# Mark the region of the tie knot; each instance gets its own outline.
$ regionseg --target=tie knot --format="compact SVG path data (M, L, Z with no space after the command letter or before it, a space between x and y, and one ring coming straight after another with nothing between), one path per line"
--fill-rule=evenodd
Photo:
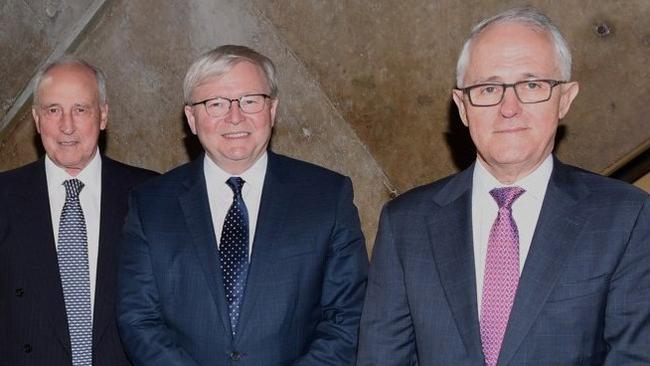
M77 198L79 194L84 186L84 185L80 180L76 179L70 179L63 182L66 192L66 198Z
M523 188L514 186L515 187L506 187L491 189L490 193L494 199L497 203L500 209L504 207L509 209L514 201L526 191Z
M236 196L240 196L241 198L241 191L243 186L245 182L241 177L230 177L226 182L228 186L232 189L235 195Z

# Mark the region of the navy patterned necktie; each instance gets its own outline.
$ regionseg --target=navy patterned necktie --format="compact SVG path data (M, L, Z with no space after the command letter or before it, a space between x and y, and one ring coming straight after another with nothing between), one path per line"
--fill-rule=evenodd
M232 334L236 334L240 312L245 290L248 268L249 225L247 209L242 196L243 179L239 177L230 177L226 183L233 191L233 201L226 215L222 230L219 249L220 259L220 265L223 277L226 299L228 303Z
M65 203L61 214L59 226L57 255L67 317L72 355L72 366L88 366L92 364L92 327L90 281L88 257L86 224L79 199L79 194L84 185L79 179L71 179L64 182L66 193Z

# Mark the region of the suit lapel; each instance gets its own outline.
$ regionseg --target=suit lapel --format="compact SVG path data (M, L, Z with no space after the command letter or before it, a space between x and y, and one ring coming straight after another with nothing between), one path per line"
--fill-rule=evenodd
M253 315L256 301L268 280L273 263L274 246L278 233L282 227L291 198L291 188L287 186L288 180L279 159L269 150L267 170L264 183L258 216L249 271L241 315L239 319L239 329L238 336L244 334L245 328Z
M34 173L31 179L17 184L20 191L17 198L18 202L15 207L23 207L17 211L17 222L29 226L22 229L29 233L30 239L23 242L25 247L23 254L26 260L26 275L31 286L35 288L34 293L41 298L39 303L44 307L55 333L64 347L69 350L70 348L67 320L53 232L44 163L44 159L40 159L34 166Z
M576 180L570 168L555 160L555 167L547 189L544 201L531 246L520 280L501 351L498 364L506 366L516 352L540 312L557 281L561 272L576 244L576 239L579 234L584 222L576 208L578 201L588 193L588 188L581 182Z
M203 167L203 157L195 160L192 164L190 175L183 183L187 190L179 196L179 200L197 257L204 274L211 294L214 300L224 327L230 334L231 330L222 277L219 267L218 249L213 226L205 182Z
M107 157L102 157L101 186L101 198L99 242L93 322L93 345L97 345L103 334L111 322L116 322L113 314L116 280L116 274L115 267L117 260L120 234L123 223L124 213L119 207L125 202L126 189L120 186L120 177L116 175L112 162Z
M476 293L475 268L473 250L471 214L471 185L473 170L473 166L451 179L447 184L436 196L434 200L440 207L429 221L428 228L429 236L439 277L459 332L470 358L482 359Z

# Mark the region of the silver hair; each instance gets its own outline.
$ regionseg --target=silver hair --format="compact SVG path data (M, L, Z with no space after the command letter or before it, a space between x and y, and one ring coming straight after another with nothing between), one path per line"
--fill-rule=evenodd
M495 24L508 23L520 23L528 25L539 30L548 32L551 36L556 52L556 62L563 80L570 80L571 74L572 56L566 40L558 28L551 20L551 19L540 11L532 7L518 7L506 11L489 18L483 20L474 26L469 36L465 41L456 66L456 79L457 87L463 87L465 73L469 62L471 44L474 39L488 27Z
M33 87L33 105L38 105L39 101L38 94L39 87L47 73L55 67L66 65L79 65L85 67L93 72L97 83L100 105L104 105L107 101L106 84L106 78L104 73L97 67L82 59L72 56L65 56L48 63L40 68L36 75Z
M278 91L275 66L269 58L248 47L236 45L223 45L205 53L198 58L190 67L184 79L183 87L184 99L186 104L192 104L191 95L195 87L208 78L219 76L229 71L238 63L242 61L247 61L259 67L263 72L270 90L269 91L271 98L276 98Z

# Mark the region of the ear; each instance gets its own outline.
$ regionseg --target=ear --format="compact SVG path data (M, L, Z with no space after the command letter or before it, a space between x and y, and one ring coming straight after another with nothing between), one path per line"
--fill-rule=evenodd
M452 93L452 97L456 105L461 119L463 123L467 128L468 125L468 121L466 112L466 108L463 100L464 94L462 90L457 89L453 89Z
M108 103L103 104L105 105L100 106L100 130L105 130L106 126L107 126L108 114L109 106L108 108Z
M278 99L276 98L275 98L271 100L270 112L271 116L271 127L273 127L274 126L276 113L278 103Z
M186 105L184 108L184 112L189 126L193 134L195 135L197 134L196 125L196 121L195 119L193 107Z
M561 85L561 93L559 108L559 119L562 119L568 112L573 101L578 94L579 90L579 86L578 82L569 82Z
M36 107L32 107L32 114L36 129L39 134L41 133L40 128L40 117L37 112L36 109Z

